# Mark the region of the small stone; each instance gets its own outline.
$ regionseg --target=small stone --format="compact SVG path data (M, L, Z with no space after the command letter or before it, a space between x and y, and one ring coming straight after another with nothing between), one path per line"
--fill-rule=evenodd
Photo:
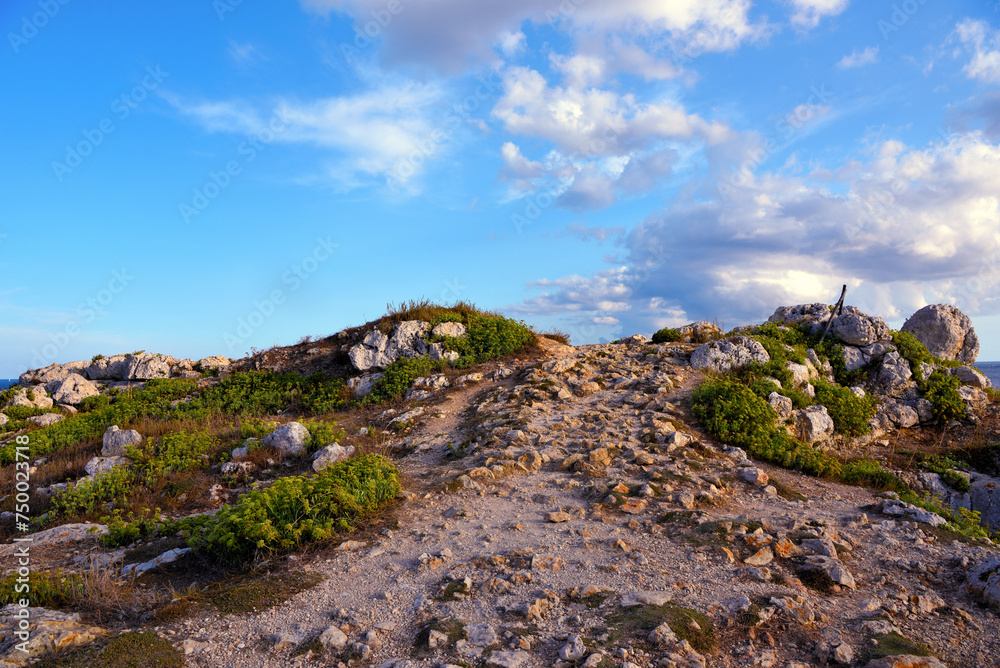
M571 521L571 517L568 513L561 511L554 511L546 513L545 520L550 523L563 523Z
M347 636L336 626L329 626L320 636L320 641L324 646L339 649L344 647L348 640Z
M569 661L576 661L584 657L586 653L586 647L583 640L578 635L569 636L567 644L562 647L559 651L559 657L564 660Z
M771 563L774 559L774 555L770 547L763 547L755 553L744 560L744 563L751 566L764 566Z
M679 641L676 635L670 628L668 624L664 622L659 625L650 632L647 639L652 644L661 647L675 644Z

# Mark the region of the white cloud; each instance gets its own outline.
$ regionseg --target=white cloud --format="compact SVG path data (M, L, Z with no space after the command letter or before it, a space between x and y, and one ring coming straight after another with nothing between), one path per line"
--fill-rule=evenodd
M619 237L624 234L626 228L619 226L610 228L597 226L593 227L589 227L579 222L575 222L567 225L558 236L565 237L575 238L582 241L595 241L599 243L603 243L609 239Z
M506 32L501 35L499 42L499 47L503 55L509 59L521 53L526 48L526 36L521 30L514 32Z
M367 92L306 102L282 98L270 106L233 101L192 103L170 94L163 95L178 111L192 118L208 131L256 135L262 133L273 135L272 141L313 145L330 150L328 174L343 188L359 185L359 178L384 177L406 183L425 160L439 150L440 144L429 140L439 129L430 121L429 109L441 99L441 91L434 85L404 83L384 86ZM417 168L413 170L399 170L402 162ZM409 159L418 153L418 161Z
M230 39L228 42L227 54L232 61L237 65L241 67L248 67L262 61L269 60L251 43L240 43Z
M706 201L689 198L635 226L625 241L624 268L528 285L545 292L518 307L538 315L574 312L580 316L602 314L613 301L615 314L628 332L651 331L654 325L684 314L694 318L718 318L732 325L765 318L780 304L835 300L841 283L848 283L851 303L889 317L903 317L927 303L950 302L974 314L1000 313L1000 146L974 133L920 149L885 141L868 161L848 170L830 170L848 175L845 181L816 182L784 174L760 174L724 197Z
M985 83L1000 84L1000 30L993 30L986 21L966 19L957 24L954 35L963 45L967 52L971 51L973 59L962 69L968 78L976 79Z
M511 142L505 142L501 148L501 155L504 165L501 175L505 178L527 179L536 178L542 175L544 171L543 165L538 162L531 161L523 156L519 147Z
M660 139L701 139L711 143L721 143L735 134L726 124L706 121L695 114L688 114L682 105L671 102L641 103L631 94L619 94L613 91L592 87L584 88L579 85L587 75L572 71L566 86L551 86L539 72L525 67L512 67L504 73L504 92L491 114L502 121L506 130L514 134L536 137L552 142L565 154L577 156L622 155ZM592 75L593 68L585 70Z
M841 69L849 69L879 62L879 47L868 47L859 53L856 49L850 54L845 56L838 62L837 67Z
M561 3L548 0L440 0L433 2L401 0L397 14L390 14L386 0L300 0L302 8L325 16L335 12L352 16L356 27L363 29L374 20L371 31L383 40L384 55L388 62L405 64L424 63L449 71L458 71L473 62L492 62L492 45L500 44L502 49L507 35L516 35L525 21L554 25L575 37L601 43L616 37L631 42L635 39L655 35L665 39L674 54L696 53L731 50L766 33L766 25L752 23L749 17L751 0L619 0L613 3L578 0L567 0ZM659 66L652 79L662 75L663 67ZM621 59L620 64L627 64L629 59Z
M809 29L816 27L823 18L835 16L843 12L849 4L849 0L791 0L794 11L790 22L798 28Z

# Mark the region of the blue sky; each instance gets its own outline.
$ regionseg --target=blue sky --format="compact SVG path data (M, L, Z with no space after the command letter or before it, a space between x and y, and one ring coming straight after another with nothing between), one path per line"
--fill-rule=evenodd
M146 3L12 0L1 7L4 159L0 165L5 214L0 222L0 378L43 364L142 349L187 357L229 355L329 334L381 315L387 303L413 298L467 299L544 327L559 326L579 344L708 318L730 326L764 319L780 304L835 300L846 281L849 301L896 324L926 303L953 302L972 316L983 344L981 359L1000 359L1000 6L990 2L799 0L754 3L747 0L488 0L308 0L250 4L233 0Z

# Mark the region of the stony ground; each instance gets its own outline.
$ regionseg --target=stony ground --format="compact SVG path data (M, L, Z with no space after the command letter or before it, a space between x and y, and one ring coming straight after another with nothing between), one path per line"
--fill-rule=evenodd
M261 614L197 617L154 628L186 649L188 666L260 667L362 665L624 666L760 666L865 665L885 634L896 633L927 648L951 666L1000 666L1000 621L964 589L967 567L996 554L990 546L964 541L929 525L880 513L881 496L750 462L742 451L717 445L698 430L689 411L690 393L701 377L686 365L690 347L626 345L602 345L554 349L547 360L525 368L504 366L432 395L421 414L382 415L377 425L413 423L408 433L388 443L407 479L405 500L395 511L396 524L347 541L336 550L302 555L289 563L322 577L322 583Z

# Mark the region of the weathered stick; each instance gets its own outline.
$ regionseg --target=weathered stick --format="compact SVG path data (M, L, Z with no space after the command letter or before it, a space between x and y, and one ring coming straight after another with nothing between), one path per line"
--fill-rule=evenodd
M838 302L831 313L819 342L822 343L831 328L833 319L838 315L842 315L843 305L845 299L847 288L846 283L842 288L842 292Z

